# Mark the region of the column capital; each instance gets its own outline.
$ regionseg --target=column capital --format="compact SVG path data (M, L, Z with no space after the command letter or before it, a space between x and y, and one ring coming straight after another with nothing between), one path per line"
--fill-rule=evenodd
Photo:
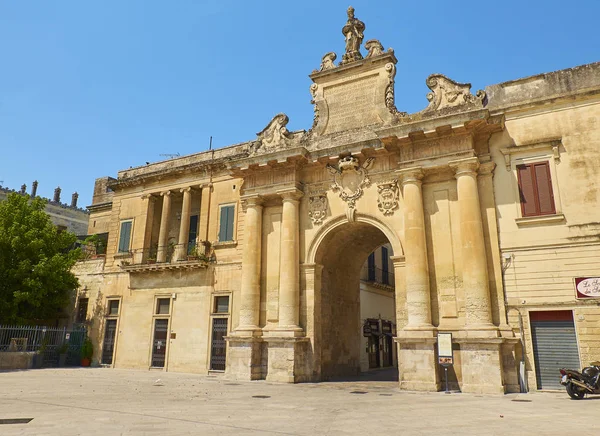
M469 158L451 161L448 164L450 168L454 170L456 179L457 178L464 175L476 176L478 170L480 166L479 161L477 157Z
M424 177L424 173L421 167L412 167L404 169L398 170L397 169L396 173L402 186L409 184L416 184L421 185L422 181Z
M160 196L161 196L165 197L163 196L169 197L171 195L172 191L168 190L166 191L160 192Z
M182 193L186 193L186 192L188 193L192 191L192 187L185 187L178 190Z
M145 200L152 201L156 199L156 193L150 193L146 194L143 194L141 197L142 200Z
M277 191L277 194L282 197L283 201L298 201L304 194L302 191L296 188L291 188L289 189Z
M241 197L242 202L245 207L251 207L262 206L264 199L259 195L250 195Z
M483 176L493 176L494 168L495 170L496 164L492 161L488 161L490 162L481 163L479 169L479 174Z

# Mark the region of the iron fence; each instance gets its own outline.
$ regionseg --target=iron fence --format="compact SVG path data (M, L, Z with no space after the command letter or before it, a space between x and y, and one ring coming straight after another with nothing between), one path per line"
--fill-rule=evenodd
M72 329L62 328L55 328L43 326L18 326L0 325L0 352L38 352L43 366L56 366L60 363L60 354L67 356L64 358L66 365L79 365L81 360L81 347L87 335L86 327L75 325Z

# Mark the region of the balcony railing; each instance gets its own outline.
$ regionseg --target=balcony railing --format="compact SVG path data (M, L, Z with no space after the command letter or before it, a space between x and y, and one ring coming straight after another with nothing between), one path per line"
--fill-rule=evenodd
M203 245L198 246L185 244L169 244L166 246L154 246L150 248L143 248L133 249L129 251L116 253L114 257L117 262L124 270L132 272L138 271L157 270L186 268L186 269L207 267L210 262L215 260L206 253L210 253L210 248Z
M360 274L361 281L376 285L382 286L393 289L395 286L395 277L393 271L389 270L384 270L380 268L374 267L370 267L366 265L361 269L361 276Z

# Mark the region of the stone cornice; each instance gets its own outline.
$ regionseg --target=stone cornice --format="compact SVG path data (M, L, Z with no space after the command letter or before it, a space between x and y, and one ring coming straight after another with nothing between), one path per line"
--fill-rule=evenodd
M248 155L247 151L211 160L205 160L192 162L172 167L163 167L154 171L150 168L145 172L127 177L120 178L108 185L108 187L115 191L127 187L135 186L154 181L159 181L164 179L197 172L213 170L211 171L226 173L227 163L233 160L244 158Z
M105 210L110 210L112 207L113 202L109 202L101 203L97 204L93 204L86 207L90 213L93 212L99 212Z

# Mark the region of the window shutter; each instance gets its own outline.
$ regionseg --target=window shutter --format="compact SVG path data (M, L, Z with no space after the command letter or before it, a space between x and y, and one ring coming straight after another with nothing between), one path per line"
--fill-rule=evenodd
M369 255L368 260L368 280L371 281L375 281L375 256L374 252Z
M234 215L234 211L235 207L233 206L229 206L225 209L228 209L227 216L227 235L228 241L232 241L234 240L233 233Z
M221 208L220 219L219 240L220 241L227 241L227 215L228 217L227 207L223 207Z
M531 165L518 165L517 169L520 198L523 216L534 216L538 214L536 206L536 196Z
M388 249L385 247L381 247L382 257L382 283L387 284L389 284L388 267L389 257L388 253Z
M543 215L548 214L554 214L555 210L549 164L546 162L542 163L534 164L535 171L536 183L538 192L539 204L539 214Z
M130 240L131 234L131 229L132 223L131 221L121 222L121 227L119 243L118 251L121 253L129 251Z

